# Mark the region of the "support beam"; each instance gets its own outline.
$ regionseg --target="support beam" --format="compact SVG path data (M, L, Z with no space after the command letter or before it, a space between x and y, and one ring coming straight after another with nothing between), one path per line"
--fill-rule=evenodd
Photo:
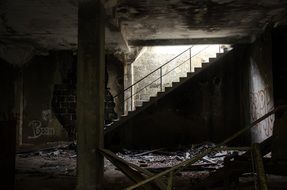
M226 37L222 38L198 38L178 39L145 39L141 40L141 39L134 40L130 40L128 41L128 45L133 46L170 46L177 45L204 44L247 44L252 42L252 40L250 37L244 36L241 37L237 36L231 36L227 38Z
M77 77L77 131L78 153L77 167L78 171L77 190L88 190L103 189L103 173L104 163L103 156L98 152L98 148L103 148L104 107L105 77L105 49L104 45L105 41L104 7L101 0L79 0L78 21L78 54Z

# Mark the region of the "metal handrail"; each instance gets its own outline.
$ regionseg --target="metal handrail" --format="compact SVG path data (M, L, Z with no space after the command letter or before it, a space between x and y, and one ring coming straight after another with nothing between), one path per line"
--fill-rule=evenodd
M140 82L152 74L161 69L161 68L177 58L189 50L190 50L194 47L192 45L191 47L179 54L170 60L168 61L167 62L156 69L148 74L144 77L139 80L130 86L125 89L121 92L114 96L112 97L115 98L126 91Z
M130 96L123 101L125 101L129 99L143 90L152 84L160 79L162 79L162 77L166 76L168 74L172 71L179 67L188 61L190 59L188 59L186 60L179 65L174 68L170 71L166 73L163 75L161 73L161 77L157 78L150 83L145 86L139 90L135 93Z
M185 167L194 163L202 158L207 155L215 151L222 146L225 145L233 140L245 132L249 130L255 126L259 123L267 118L273 114L277 113L279 111L286 110L287 106L285 105L281 105L267 113L242 129L237 132L214 147L209 148L200 153L196 155L192 158L188 160L184 161L179 164L178 164L173 167L155 175L144 180L138 183L127 188L124 189L127 190L131 190L141 186L152 181L168 174L172 172L174 174L180 171Z
M113 98L115 98L119 96L120 95L124 95L124 94L127 90L131 89L131 92L129 97L120 102L121 103L123 103L130 99L135 95L142 91L149 86L155 82L159 80L160 80L160 91L163 91L162 78L179 67L181 66L189 60L190 62L190 73L192 68L191 63L191 59L199 54L205 50L210 47L210 45L202 49L193 55L191 57L191 50L194 46L191 47L179 54L156 69L130 86L128 87L120 93L114 96ZM175 67L171 69L171 70L164 74L162 74L162 68L169 63L182 55L187 52L188 50L189 52L189 58L184 61ZM132 88L134 86L145 79L149 76L159 70L160 72L160 76L145 86L139 90L137 92L133 93ZM131 110L133 110L133 105L131 101L131 106L130 104Z

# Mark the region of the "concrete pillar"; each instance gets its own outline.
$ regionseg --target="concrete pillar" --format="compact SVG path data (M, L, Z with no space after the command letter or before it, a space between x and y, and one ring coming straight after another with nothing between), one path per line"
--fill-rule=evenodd
M0 96L0 141L1 148L0 157L0 162L1 180L0 178L1 186L5 189L14 189L15 173L15 159L16 137L16 118L12 115L15 105L15 71L12 65L5 62L0 59L0 87L1 91Z
M125 89L131 86L134 82L133 65L130 63L126 61L125 60L124 77L124 89ZM134 87L132 87L125 92L124 96L124 100L127 100L124 103L124 113L125 115L128 114L128 111L132 111L134 107L134 97L131 97L131 94L135 92L134 89Z
M18 146L23 144L22 143L23 139L22 135L23 127L23 117L24 99L24 94L23 89L24 91L23 84L23 70L22 68L18 68L16 77L15 82L15 109L14 111L17 115L17 119L16 138L16 143Z
M104 161L102 156L96 149L103 146L103 134L104 116L105 70L105 52L104 45L105 41L104 22L104 8L102 2L99 0L79 0L78 25L78 50L77 81L77 131L78 153L78 173L77 190L86 190L103 189L103 173Z

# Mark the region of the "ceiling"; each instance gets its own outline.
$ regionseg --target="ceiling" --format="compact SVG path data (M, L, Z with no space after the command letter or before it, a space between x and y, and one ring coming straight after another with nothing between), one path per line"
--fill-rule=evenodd
M250 41L252 37L261 32L267 23L280 24L286 24L286 16L287 0L277 0L174 0L105 0L105 5L107 14L106 31L106 48L112 51L128 51L128 46L159 45L185 44L196 43L241 43ZM7 48L16 46L21 47L31 46L40 52L56 49L77 49L77 0L0 0L0 46Z

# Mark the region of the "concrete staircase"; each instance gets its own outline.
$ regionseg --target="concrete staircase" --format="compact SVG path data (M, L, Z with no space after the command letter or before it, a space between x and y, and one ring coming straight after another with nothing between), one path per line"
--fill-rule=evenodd
M216 57L209 58L209 62L203 62L200 67L194 67L194 72L187 72L187 76L185 77L181 77L179 78L179 82L172 82L172 86L169 87L165 87L163 91L159 91L156 96L150 96L149 100L144 102L143 102L141 106L136 106L134 110L132 111L127 111L129 112L125 115L121 115L118 119L114 120L111 124L105 126L105 128L104 133L107 134L124 123L130 119L143 111L160 100L160 99L164 97L171 92L178 88L187 81L204 70L211 64L215 62L227 52L225 49L224 53L216 53Z

